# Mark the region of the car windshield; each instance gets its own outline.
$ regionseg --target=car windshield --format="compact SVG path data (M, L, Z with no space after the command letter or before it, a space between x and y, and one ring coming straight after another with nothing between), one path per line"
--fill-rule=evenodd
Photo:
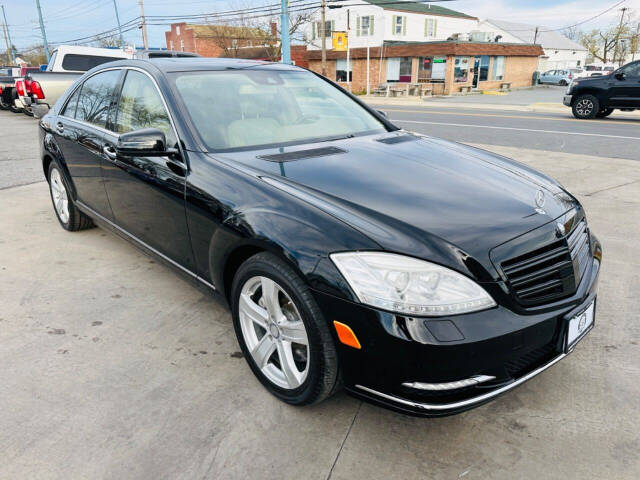
M173 80L197 131L209 151L248 149L277 145L307 143L334 138L348 137L387 131L384 124L352 99L329 83L306 71L255 69L237 69L239 70L180 72L173 75Z

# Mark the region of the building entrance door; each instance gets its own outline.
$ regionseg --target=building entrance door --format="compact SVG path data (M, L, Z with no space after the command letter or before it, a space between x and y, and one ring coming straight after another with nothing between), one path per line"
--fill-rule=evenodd
M478 56L474 58L473 79L473 88L477 88L478 86L480 67L480 63L481 57Z

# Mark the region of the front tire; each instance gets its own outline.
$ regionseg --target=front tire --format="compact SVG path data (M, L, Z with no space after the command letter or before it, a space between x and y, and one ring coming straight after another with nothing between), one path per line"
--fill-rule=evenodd
M56 161L52 161L49 167L47 180L48 179L51 197L56 216L59 222L64 229L70 231L77 231L87 229L94 226L92 220L77 208L71 198L69 185L60 166Z
M306 284L294 270L282 260L271 253L264 252L251 257L241 265L234 277L231 292L231 302L234 328L244 356L252 371L269 392L285 402L294 405L306 405L320 402L335 392L340 387L340 379L337 352L326 321Z
M594 119L600 110L598 100L595 96L586 94L588 95L582 95L575 99L572 108L573 116L579 119Z
M610 108L608 108L601 110L596 116L596 118L603 118L607 117L613 113L614 109Z

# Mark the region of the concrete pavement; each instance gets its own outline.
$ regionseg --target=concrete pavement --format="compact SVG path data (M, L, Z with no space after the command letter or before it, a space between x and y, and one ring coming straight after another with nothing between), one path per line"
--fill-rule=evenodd
M455 417L427 420L408 417L363 404L341 393L321 405L299 409L282 404L264 390L239 355L229 313L186 282L118 237L97 229L71 234L59 228L44 183L0 189L0 366L0 478L128 478L386 479L395 478L536 479L597 478L636 479L640 474L640 322L640 274L640 166L636 161L487 145L488 149L517 158L559 179L584 203L590 224L605 246L596 329L563 361L532 381L487 405ZM34 137L22 161L29 175L38 168ZM5 153L12 138L4 130L0 137Z

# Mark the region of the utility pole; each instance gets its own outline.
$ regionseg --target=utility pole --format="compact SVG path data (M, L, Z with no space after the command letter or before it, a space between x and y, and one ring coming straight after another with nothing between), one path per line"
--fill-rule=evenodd
M322 75L326 77L327 75L326 46L326 0L321 0L321 27L322 31L321 46L321 71Z
M42 16L42 13L39 0L36 0L36 2L39 18L40 27L43 38L43 42L45 53L46 58L48 63L50 60L50 56L47 39Z
M120 42L121 47L124 51L125 47L123 39L122 29L119 17L118 9L117 7L116 0L113 0L116 18L119 30Z
M536 26L535 31L533 44L536 44L538 34L539 30L539 28L540 27Z
M624 18L625 14L628 9L627 7L624 7L619 10L622 12L619 27L616 36L614 51L613 59L613 63L615 63L617 58L619 54L619 50L620 38L622 31L622 27L624 22ZM619 57L618 60L620 61Z
M290 47L290 20L288 8L288 0L281 0L281 62L287 64L291 64Z
M143 0L139 0L140 10L141 21L141 25L143 41L144 49L146 50L149 48L148 41L146 26L146 22L144 13Z
M351 43L350 34L350 12L347 7L347 51L346 55L347 71L347 83L348 91L351 92L351 88L350 57L350 41Z
M7 43L7 47L12 64L12 65L15 64L15 60L13 52L13 47L11 39L10 34L9 28L7 23L5 10L4 5L2 5L2 9L4 22L4 28L5 42Z

